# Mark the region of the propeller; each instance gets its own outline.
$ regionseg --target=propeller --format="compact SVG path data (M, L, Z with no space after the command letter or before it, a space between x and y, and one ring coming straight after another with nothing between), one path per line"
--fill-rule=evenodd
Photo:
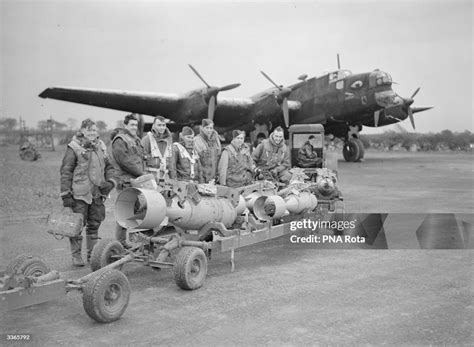
M433 108L431 107L411 107L411 106L414 102L414 98L420 90L419 86L413 93L410 98L402 98L403 102L402 107L407 114L410 120L412 126L414 130L416 130L415 123L413 115L415 113L424 111ZM380 115L382 112L385 117L386 113L387 108L383 108L383 109L375 111L374 114L374 124L377 128L380 117Z
M209 96L208 107L208 120L209 118L212 122L213 121L215 109L216 107L216 100L217 94L221 91L225 91L230 90L236 88L240 86L240 83L237 83L231 84L221 87L210 86L199 73L191 64L187 64L191 69L204 84L206 85L207 89L207 95Z
M292 91L293 90L292 88L280 86L275 83L267 74L262 71L260 71L264 77L272 83L279 91L277 98L282 107L284 122L287 129L289 126L289 116L288 97ZM302 75L300 79L304 82L307 76ZM296 86L292 87L295 88Z

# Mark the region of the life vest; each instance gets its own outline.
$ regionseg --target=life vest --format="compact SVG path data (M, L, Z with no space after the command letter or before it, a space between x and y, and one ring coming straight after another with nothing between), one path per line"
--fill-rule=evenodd
M107 155L106 147L103 141L99 139L91 148L86 148L81 145L77 139L74 138L68 145L74 152L77 158L76 166L73 171L72 188L73 198L82 200L91 205L93 199L99 192L97 188L105 183L105 159Z
M194 139L194 147L200 159L201 166L203 170L203 178L205 182L208 182L215 178L217 173L217 165L219 161L221 151L221 147L220 142L215 131L214 132L207 141L207 137L203 134L197 135Z
M188 161L189 165L189 175L190 179L194 180L196 175L195 169L195 165L199 159L199 157L194 147L191 155L189 152L184 146L177 142L173 144L178 148L180 156L180 158L185 160ZM181 167L180 168L176 168L178 174L178 169L182 169L179 171L187 171L187 169L185 163L181 160ZM178 179L180 178L179 176Z
M270 139L266 139L262 142L263 146L263 151L261 156L258 161L257 166L262 167L265 169L272 169L280 165L284 158L285 154L287 150L286 144L283 143L282 145L278 146L272 144Z
M158 161L157 168L151 167L147 169L152 171L157 170L159 173L159 177L168 177L168 170L167 165L172 155L171 147L171 143L167 140L165 149L164 154L162 154L154 135L152 132L148 132L147 135L149 139L150 143L150 148L151 156Z
M133 137L129 134L121 130L118 134L116 134L111 143L113 147L113 143L119 138L123 140L127 145L128 149L130 152L130 157L134 160L137 165L142 167L145 171L145 160L144 162L145 155L144 151L138 139ZM131 178L137 178L125 171L123 169L118 163L114 155L112 150L110 150L109 158L111 163L114 167L117 172L118 177L120 185L126 182L130 182Z
M243 186L248 184L252 181L251 166L251 159L247 148L244 144L242 149L238 152L232 144L230 144L224 148L224 151L228 151L229 156L226 179L226 185L234 188Z

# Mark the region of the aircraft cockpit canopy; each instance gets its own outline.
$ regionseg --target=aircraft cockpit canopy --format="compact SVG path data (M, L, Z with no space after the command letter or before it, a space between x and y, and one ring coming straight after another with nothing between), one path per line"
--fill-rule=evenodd
M392 80L391 75L387 73L377 69L370 73L369 80L369 87L372 88L379 86L386 85L390 86L392 84Z
M344 78L353 74L352 73L350 70L339 70L329 73L329 81L330 83Z

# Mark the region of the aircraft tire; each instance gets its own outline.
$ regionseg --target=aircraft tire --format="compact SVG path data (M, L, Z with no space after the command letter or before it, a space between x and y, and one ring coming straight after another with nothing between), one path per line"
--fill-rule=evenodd
M344 159L348 162L354 162L360 159L360 148L358 144L354 139L351 139L346 142L345 143L343 149L343 155Z
M359 148L359 156L357 160L355 161L359 161L364 158L365 152L365 148L363 142L359 139L354 139L354 140L357 144Z

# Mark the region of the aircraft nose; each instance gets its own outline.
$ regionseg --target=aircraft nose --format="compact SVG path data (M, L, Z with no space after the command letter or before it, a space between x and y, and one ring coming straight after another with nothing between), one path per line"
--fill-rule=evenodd
M414 99L410 98L409 99L405 99L405 102L406 106L410 106L414 103Z

